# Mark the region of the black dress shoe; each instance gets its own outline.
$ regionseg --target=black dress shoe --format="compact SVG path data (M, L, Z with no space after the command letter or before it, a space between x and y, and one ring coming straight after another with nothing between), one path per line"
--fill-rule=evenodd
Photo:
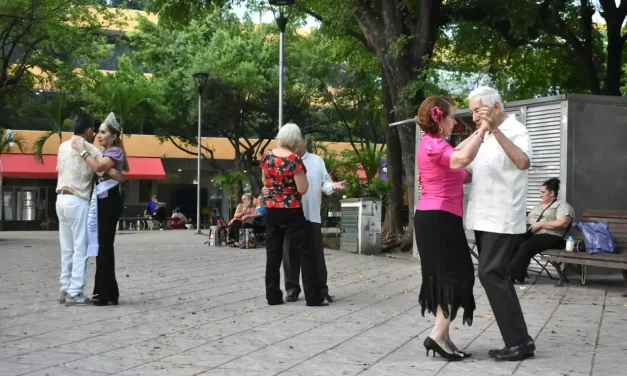
M287 302L296 302L298 299L299 294L295 293L288 293L286 299Z
M118 298L111 299L103 298L98 296L97 298L91 299L91 303L94 305L99 306L106 306L110 304L113 305L118 305Z
M502 349L501 351L494 355L495 360L500 361L519 361L528 358L533 357L535 353L535 345L533 340L534 339L530 338L522 344L517 346Z
M284 300L282 298L280 301L272 302L268 301L268 305L273 306L277 305L281 305L284 304Z
M307 303L306 306L313 307L319 307L328 306L329 304L327 302L323 300L322 302L318 303L310 304L312 303Z
M328 301L326 302L332 303L333 301L332 295L331 297L328 292L324 292L322 293L323 297Z

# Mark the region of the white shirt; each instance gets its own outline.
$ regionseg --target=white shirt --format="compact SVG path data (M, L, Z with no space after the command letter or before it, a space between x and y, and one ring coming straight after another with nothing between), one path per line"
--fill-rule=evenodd
M57 163L58 179L56 193L65 190L70 191L72 194L85 200L89 200L91 196L92 184L94 173L80 155L80 153L72 148L72 140L77 139L83 141L85 140L80 136L74 135L71 139L60 144L57 156ZM85 142L85 150L94 158L99 160L102 156L102 152L92 144Z
M181 213L173 213L171 217L172 219L177 218L178 218L182 221L181 222L185 223L187 222L187 218Z
M470 186L469 199L465 219L466 229L504 234L521 234L526 232L526 202L528 179L528 170L519 170L507 156L493 134L486 134L483 142L474 161L466 168L472 175L472 182ZM526 127L515 119L515 117L509 116L498 129L504 135L531 158L532 154L531 141Z
M333 182L328 173L323 159L317 155L307 152L302 157L307 172L306 175L309 185L308 191L302 198L302 204L305 217L308 221L316 223L321 223L321 206L322 192L328 195L333 194Z

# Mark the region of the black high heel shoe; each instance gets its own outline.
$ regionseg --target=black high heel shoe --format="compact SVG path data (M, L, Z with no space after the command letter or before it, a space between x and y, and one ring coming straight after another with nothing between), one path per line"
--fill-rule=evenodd
M468 358L472 356L472 354L471 353L467 353L463 351L458 349L456 345L449 340L447 341L449 346L453 352L461 355L465 358Z
M429 356L429 352L433 350L433 355L435 358L435 353L438 353L442 357L447 360L452 361L459 361L464 359L464 356L458 353L449 353L442 349L440 345L435 341L429 337L427 337L424 342L424 346L427 351L427 357Z
M472 354L471 353L467 353L461 350L456 351L454 352L456 353L464 357L464 358L468 358L472 356Z

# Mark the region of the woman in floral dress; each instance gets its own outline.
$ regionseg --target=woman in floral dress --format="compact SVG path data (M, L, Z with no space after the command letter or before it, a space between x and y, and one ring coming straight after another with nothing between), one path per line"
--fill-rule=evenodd
M288 239L292 251L301 254L303 287L307 306L318 306L327 305L321 293L316 275L316 259L314 254L310 252L306 246L306 220L302 209L301 196L307 192L308 184L304 162L294 152L302 139L302 134L298 126L290 123L281 127L276 140L279 147L265 153L261 161L262 175L262 180L268 189L266 228L266 245L267 257L265 281L266 287L266 297L269 305L283 304L283 294L280 288L280 268L282 263L284 239Z

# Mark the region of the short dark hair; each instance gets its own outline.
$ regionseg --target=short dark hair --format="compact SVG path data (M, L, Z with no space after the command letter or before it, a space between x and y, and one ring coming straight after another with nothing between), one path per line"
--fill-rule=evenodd
M89 129L93 129L94 124L95 120L89 113L85 112L80 112L75 115L73 122L74 135L81 135L85 133Z
M560 186L560 180L557 178L551 178L543 183L542 186L546 187L548 190L554 192L556 198L558 197Z

